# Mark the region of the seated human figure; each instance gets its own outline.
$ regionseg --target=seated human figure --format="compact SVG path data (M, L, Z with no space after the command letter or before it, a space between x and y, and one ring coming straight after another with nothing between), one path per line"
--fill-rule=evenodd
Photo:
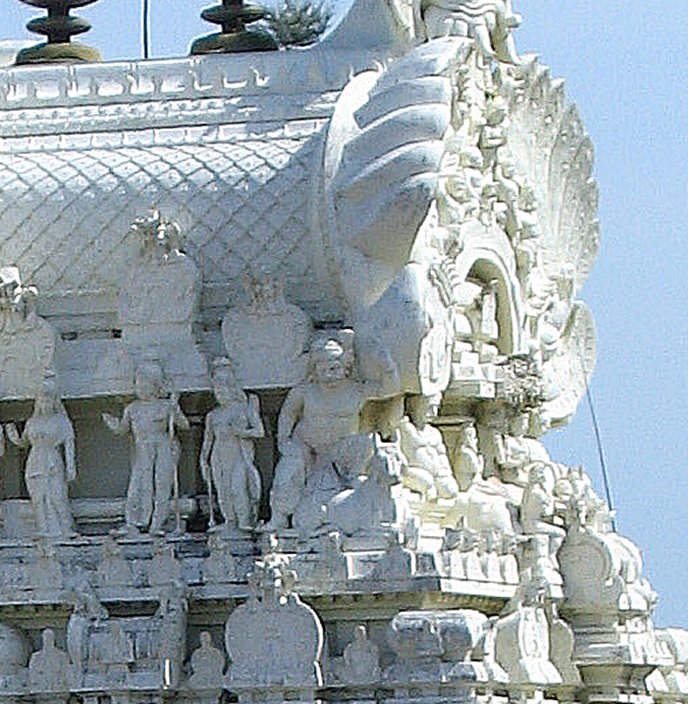
M320 489L327 491L326 484L332 480L335 484L330 488L334 494L348 478L358 475L370 458L372 443L370 435L360 435L360 413L368 400L389 398L399 393L399 377L396 365L386 352L379 355L380 376L378 380L359 380L354 377L353 331L349 330L333 330L315 337L311 345L309 363L309 378L289 392L278 417L278 446L280 455L270 496L272 516L267 528L272 531L287 528L308 483L321 485Z
M452 499L457 495L459 488L453 474L446 447L440 431L429 423L429 419L436 415L439 404L439 397L428 397L421 395L414 395L406 399L407 416L403 419L399 427L399 437L401 450L407 461L402 474L402 481L405 486L430 500L443 499Z

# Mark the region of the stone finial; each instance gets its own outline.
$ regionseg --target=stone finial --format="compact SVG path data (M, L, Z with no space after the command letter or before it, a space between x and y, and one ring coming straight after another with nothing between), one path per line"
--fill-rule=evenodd
M207 21L221 26L220 32L209 35L196 39L191 46L190 54L227 53L274 50L278 49L278 44L271 34L264 29L256 28L247 29L246 25L264 18L266 14L264 10L256 5L244 4L242 0L222 0L222 4L212 6L204 9L201 14L202 18Z
M97 0L20 0L26 4L48 10L48 16L32 19L27 24L28 30L47 37L47 41L20 51L15 62L18 65L36 63L59 63L96 62L102 60L100 53L94 48L75 42L71 42L71 37L88 31L91 27L90 23L82 18L70 16L70 10L91 4Z

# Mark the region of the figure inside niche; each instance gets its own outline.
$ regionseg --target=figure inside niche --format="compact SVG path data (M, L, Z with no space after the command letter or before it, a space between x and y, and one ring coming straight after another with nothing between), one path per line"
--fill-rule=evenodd
M125 507L125 519L126 531L135 533L148 530L153 534L162 534L170 513L170 501L173 491L178 485L178 467L180 448L175 429L189 430L189 421L180 409L177 396L166 391L162 367L156 362L144 362L137 369L135 375L135 391L137 398L125 408L121 420L105 412L102 416L104 421L110 430L118 435L131 434L134 442L134 453ZM178 506L179 496L175 496L176 501Z
M496 455L496 463L499 468L500 478L504 481L518 486L525 487L528 480L528 467L535 462L549 462L549 455L540 441L529 436L530 413L524 412L515 415L511 420L509 426L509 434L496 434L494 439Z
M370 436L360 434L360 414L367 401L391 398L399 393L399 373L396 365L387 352L379 352L378 364L380 369L379 379L362 381L354 378L353 330L337 330L317 336L312 342L309 357L309 379L292 389L285 400L278 418L278 446L280 453L270 497L272 517L267 530L286 528L315 469L326 470L335 475L333 494L347 482L347 477L357 476L369 460L374 446Z
M506 63L515 64L520 63L512 33L521 23L521 17L513 12L511 0L421 0L421 11L429 40L446 36L473 37L482 53L487 58L496 58Z
M357 625L354 634L354 638L346 647L342 657L335 660L334 665L335 675L341 682L351 684L362 684L379 682L381 675L379 648L368 637L366 625Z
M496 177L499 151L506 143L505 129L507 118L507 108L505 103L500 97L492 97L486 105L485 122L480 132L478 145L484 157L484 167L487 174ZM497 194L495 189L494 195L496 199Z
M201 474L208 487L211 506L211 528L215 523L212 502L212 487L214 487L226 528L253 529L256 524L261 491L261 477L254 463L254 441L264 436L265 432L260 415L258 396L247 395L238 384L228 359L221 358L214 361L212 374L214 394L219 406L209 412L206 418L204 436L200 459Z
M104 622L109 618L109 614L99 601L92 586L85 583L73 593L74 607L67 624L66 640L67 644L67 651L72 662L80 672L84 670L89 657L89 643L92 633Z
M59 538L68 538L75 535L74 525L68 495L68 483L74 481L77 475L75 452L74 429L60 397L54 376L47 373L36 395L33 412L21 434L14 423L6 425L5 431L10 441L21 448L30 448L25 467L25 480L35 517L37 532L40 537Z
M189 687L193 689L221 689L223 685L223 676L225 665L225 655L213 645L211 634L207 631L201 631L199 638L200 646L193 652L190 659L191 675L188 681Z
M159 645L158 654L161 665L162 682L164 687L173 687L179 683L182 664L184 660L186 649L186 637L188 602L184 595L184 590L177 587L164 587L160 594L159 607L154 616L159 625Z
M70 662L67 654L55 645L55 632L49 628L42 632L42 648L31 655L28 666L29 686L33 692L48 691L57 691L64 692L69 691L69 682Z
M406 408L407 414L399 425L399 437L400 447L406 461L402 474L402 483L428 500L451 499L457 495L459 488L455 479L441 432L428 422L436 416L440 401L440 396L427 397L422 395L413 395L406 398Z
M479 452L477 431L474 423L470 422L462 425L459 431L455 449L452 455L454 474L460 491L465 492L473 485L475 481L483 479L484 465L484 459Z

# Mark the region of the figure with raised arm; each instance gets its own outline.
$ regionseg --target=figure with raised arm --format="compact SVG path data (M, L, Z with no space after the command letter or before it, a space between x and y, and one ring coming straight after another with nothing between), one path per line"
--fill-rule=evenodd
M146 531L161 535L170 513L170 501L175 485L180 453L180 446L174 429L189 430L189 422L181 410L176 395L168 393L165 388L163 370L158 362L144 362L137 369L135 375L135 391L137 398L125 408L122 419L103 413L103 420L111 431L118 435L131 434L134 441L134 455L125 506L125 519L126 529L131 532Z
M75 534L68 494L68 483L76 479L76 468L74 430L60 397L54 376L47 373L35 397L34 410L21 434L13 423L6 426L6 435L16 446L30 448L25 467L25 481L35 516L38 535L53 538L67 538Z
M254 440L263 437L265 433L261 419L258 398L254 395L247 395L238 384L228 359L221 358L214 361L212 374L214 395L219 405L207 414L200 460L201 473L209 489L212 502L212 486L214 485L220 509L227 527L250 529L255 528L261 492L261 477L254 463Z
M390 398L400 393L399 373L396 365L387 352L378 352L379 379L362 381L354 378L353 330L322 331L311 343L308 380L292 389L285 400L278 418L278 446L280 453L270 497L272 517L267 529L275 530L287 527L303 493L309 475L314 469L329 466L338 474L345 472L355 473L353 467L359 458L362 465L368 461L373 448L372 439L360 436L360 415L366 401Z

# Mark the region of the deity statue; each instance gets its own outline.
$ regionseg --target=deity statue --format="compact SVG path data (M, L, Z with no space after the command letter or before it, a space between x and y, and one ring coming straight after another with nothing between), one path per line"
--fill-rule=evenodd
M109 614L99 601L93 587L85 581L73 594L74 602L74 609L68 621L66 637L67 651L72 662L80 672L84 672L89 656L89 641L94 630L109 618Z
M395 363L387 353L380 353L380 379L363 381L353 378L354 366L353 334L352 330L339 330L320 335L312 342L309 359L310 372L308 380L292 389L285 400L278 418L278 446L281 456L277 466L270 498L272 514L268 529L273 530L287 527L300 499L307 481L315 469L329 468L341 478L342 471L352 476L359 474L359 464L368 462L372 448L372 438L360 434L360 414L367 401L390 398L399 393L399 374Z
M55 645L55 635L53 630L49 628L42 632L42 648L31 655L28 666L29 684L31 691L69 691L70 662L67 654Z
M33 414L26 424L22 434L14 424L8 424L5 429L8 438L17 446L30 448L25 467L25 481L35 516L38 535L53 538L67 538L75 535L73 520L69 503L68 484L76 478L74 429L61 400L54 377L47 374L36 395Z
M254 439L263 437L265 433L261 419L257 396L246 394L238 384L227 358L216 359L213 366L213 391L219 406L207 414L200 458L201 473L208 487L211 509L211 527L215 524L212 506L212 486L214 485L225 526L247 530L255 528L261 492L261 477L254 463Z
M475 481L483 479L484 465L484 459L479 452L477 431L473 422L461 426L453 456L454 471L460 492L465 492L473 485Z
M158 654L161 666L161 671L163 687L174 687L179 681L186 650L186 637L188 602L184 595L184 590L176 586L162 588L159 599L159 606L153 618L159 623L159 647Z
M174 490L178 509L178 463L180 455L180 446L175 434L175 428L189 430L189 422L181 410L176 395L169 395L165 389L163 370L157 362L144 362L137 368L135 376L135 390L137 399L126 407L121 420L104 412L102 418L111 431L119 435L131 433L134 441L134 455L125 506L125 518L126 528L129 532L148 531L154 534L162 534L170 512L170 499Z
M200 646L191 654L190 663L192 673L188 681L189 687L193 689L222 689L222 682L225 663L225 655L213 645L211 634L207 631L201 631L199 638Z
M447 453L446 447L440 431L427 421L436 415L440 400L440 397L426 397L422 395L413 395L406 399L407 416L402 420L399 428L400 448L407 461L402 474L402 483L429 500L455 498L459 489Z
M349 684L366 684L379 682L381 675L379 648L368 637L367 630L364 625L358 625L355 630L353 640L346 646L342 658L335 660L334 665L335 675L341 682Z
M482 54L489 59L495 58L507 63L514 64L520 63L511 32L521 24L521 17L513 12L511 0L422 0L421 11L429 40L446 36L457 36L474 38Z

